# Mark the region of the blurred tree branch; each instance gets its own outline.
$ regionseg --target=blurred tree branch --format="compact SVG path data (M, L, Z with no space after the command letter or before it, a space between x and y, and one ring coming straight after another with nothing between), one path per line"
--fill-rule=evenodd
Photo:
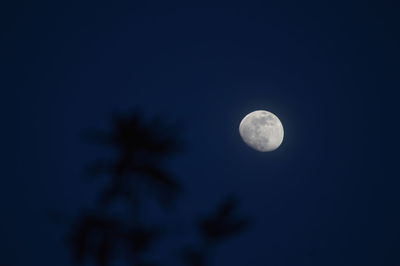
M124 254L126 261L135 265L148 266L157 264L148 261L146 255L158 239L165 236L165 228L146 224L137 209L144 208L143 200L151 196L164 208L173 205L183 188L181 184L163 167L164 161L182 150L182 143L178 141L177 136L161 125L160 120L150 123L145 123L138 113L128 115L113 116L111 132L106 132L94 130L88 132L85 137L94 142L114 149L117 153L115 160L97 160L87 168L89 174L93 176L104 174L109 178L106 186L99 194L97 201L97 208L90 213L85 213L78 217L71 230L68 240L75 261L81 264L89 259L99 266L109 266L115 258ZM237 217L235 213L238 202L234 197L225 201L210 215L197 222L197 227L202 239L196 247L188 246L182 247L182 262L189 266L204 266L210 264L209 251L217 244L245 230L248 225L248 219ZM125 215L109 215L108 211L112 203L118 201L128 209Z

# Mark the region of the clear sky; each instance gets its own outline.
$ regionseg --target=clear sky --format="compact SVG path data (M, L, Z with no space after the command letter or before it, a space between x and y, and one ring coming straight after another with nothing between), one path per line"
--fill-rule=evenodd
M0 265L70 265L63 239L67 226L52 222L47 215L52 210L72 216L91 204L96 193L95 184L82 181L82 168L99 155L100 149L81 141L80 134L86 128L107 128L111 112L137 110L149 117L160 116L170 122L184 125L181 135L188 150L168 165L186 186L185 207L192 213L202 212L227 195L237 194L241 202L241 211L253 218L252 229L226 243L220 250L216 265L287 266L400 265L399 173L394 165L397 154L394 147L398 119L395 110L398 86L398 6L388 1L357 2L353 1L275 1L256 7L206 8L161 6L141 7L125 3L33 1L8 6L2 19L2 90L5 94L3 106L3 169L0 181ZM285 127L285 138L281 147L272 153L259 153L247 147L240 138L238 128L240 121L247 113L261 109L269 110L279 117Z

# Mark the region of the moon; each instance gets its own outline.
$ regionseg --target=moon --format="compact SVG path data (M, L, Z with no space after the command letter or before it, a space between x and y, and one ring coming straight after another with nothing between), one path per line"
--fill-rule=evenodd
M250 113L243 118L240 124L239 128L239 132L243 140L247 145L256 150L262 152L267 152L276 150L281 144L283 140L284 134L284 130L281 122L277 116L270 112L263 110L258 110Z

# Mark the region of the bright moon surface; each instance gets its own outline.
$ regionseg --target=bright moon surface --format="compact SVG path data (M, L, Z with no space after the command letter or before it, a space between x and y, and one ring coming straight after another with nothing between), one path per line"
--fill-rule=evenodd
M284 132L282 124L278 117L272 113L267 111L262 110L258 110L250 113L243 118L240 124L239 129L240 134L243 140L247 145L256 150L262 152L272 151L278 148L281 144L284 136Z

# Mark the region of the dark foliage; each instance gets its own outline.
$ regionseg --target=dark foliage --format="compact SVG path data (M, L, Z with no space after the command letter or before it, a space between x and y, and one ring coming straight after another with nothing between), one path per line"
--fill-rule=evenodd
M139 210L146 208L145 200L150 196L154 199L163 207L172 206L182 190L182 186L164 167L164 161L174 154L182 150L182 145L173 134L167 135L168 130L160 126L159 122L155 121L151 124L146 124L137 113L129 116L114 116L113 121L113 127L110 133L93 131L88 134L91 140L115 149L117 155L115 160L99 160L89 167L91 175L105 174L108 178L108 182L105 188L99 194L97 208L78 217L69 235L69 243L74 259L78 264L89 260L100 266L107 266L112 264L113 259L121 257L133 265L147 266L156 265L148 260L148 253L159 238L166 237L166 226L149 225ZM203 240L195 246L182 247L182 263L189 266L204 266L210 263L210 249L214 248L216 244L243 231L248 225L247 219L235 217L235 211L238 201L232 198L225 201L212 214L198 222L198 228ZM110 215L110 210L116 201L125 207L126 213L122 215Z
M212 243L224 240L239 233L245 229L248 225L248 219L238 218L234 216L234 212L236 208L238 203L236 199L232 198L233 199L228 199L224 202L217 208L216 212L211 215L200 222L199 226L201 233L207 242Z

